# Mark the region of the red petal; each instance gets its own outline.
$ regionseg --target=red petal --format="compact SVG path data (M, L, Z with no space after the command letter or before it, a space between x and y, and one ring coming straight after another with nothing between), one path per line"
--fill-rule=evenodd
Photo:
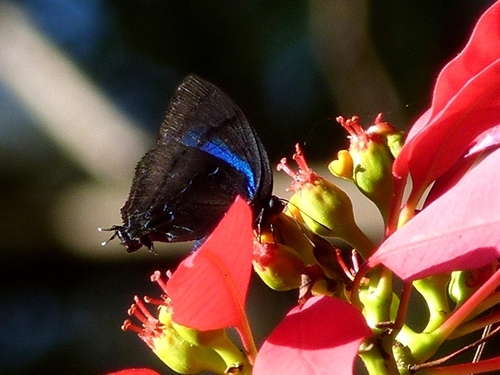
M500 2L497 2L483 14L475 28L469 42L462 52L443 69L438 78L434 91L432 106L414 125L408 135L407 141L394 165L394 173L400 177L406 176L410 171L415 189L420 189L437 178L453 165L460 156L464 154L477 136L487 129L500 123L500 42Z
M361 313L351 305L338 299L323 296L311 298L303 305L292 309L264 343L257 356L253 371L253 375L274 374L335 374L340 375L353 374L353 364L362 340L372 334L370 329Z
M437 273L463 269L476 269L498 258L500 254L500 201L499 197L500 175L500 149L497 149L486 157L451 188L419 213L418 215L387 239L369 260L370 266L383 263L404 280L422 278Z
M209 330L230 327L239 327L245 316L245 300L251 273L253 245L252 212L246 201L239 196L214 231L196 252L192 254L182 262L167 283L167 294L172 299L173 313L173 319L179 324L201 330Z
M425 205L428 205L456 184L485 151L500 147L500 124L487 130L475 139L472 146L462 158L458 159L456 163L436 180L425 200Z
M157 372L149 369L143 368L129 368L131 369L126 369L111 373L107 374L108 375L161 375Z

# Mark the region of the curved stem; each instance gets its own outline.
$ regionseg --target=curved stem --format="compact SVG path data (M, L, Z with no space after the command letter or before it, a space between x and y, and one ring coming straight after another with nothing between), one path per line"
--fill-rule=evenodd
M401 295L400 301L395 320L394 325L394 332L396 336L404 325L406 318L410 300L412 289L411 283L405 283Z
M384 353L382 348L380 344L376 338L366 341L360 346L359 356L362 360L365 365L367 370L370 375L399 375L399 370L398 372L397 366L392 356L387 356L387 353Z
M431 332L443 324L443 323L450 314L450 306L449 308L447 289L450 278L450 274L440 274L432 276L426 278L414 281L413 285L422 296L425 299L430 315L428 323L423 332Z
M414 356L421 361L423 361L432 356L443 342L447 339L460 324L467 320L480 303L484 301L487 297L491 295L500 284L500 270L497 270L476 292L455 311L449 317L443 324L433 331L428 333L424 333L420 335L420 339L415 342L415 346L411 348Z
M250 364L253 365L255 361L257 354L257 350L251 329L248 320L245 314L245 318L238 327L235 327L241 339L244 348L247 354Z

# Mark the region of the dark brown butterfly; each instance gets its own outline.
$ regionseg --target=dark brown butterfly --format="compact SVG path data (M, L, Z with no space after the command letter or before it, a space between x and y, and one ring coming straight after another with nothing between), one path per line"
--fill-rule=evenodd
M156 146L144 155L138 164L128 199L120 211L124 223L104 230L116 231L111 239L118 237L130 253L144 246L151 250L155 241L168 242L180 242L203 238L214 229L237 195L241 195L252 205L255 219L271 204L276 201L271 195L273 182L269 161L264 147L242 111L230 98L217 87L195 75L190 75L183 80L172 97L159 132Z

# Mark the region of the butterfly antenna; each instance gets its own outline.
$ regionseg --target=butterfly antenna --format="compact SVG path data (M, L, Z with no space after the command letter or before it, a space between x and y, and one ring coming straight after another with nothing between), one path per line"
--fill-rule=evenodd
M306 239L308 240L310 244L314 246L314 242L302 228L302 224L297 220L296 216L292 214L291 217L299 228ZM281 238L281 233L279 233L279 227L276 227L270 223L270 228L273 235L274 242L280 242L277 239L276 233L277 231ZM301 213L304 212L295 205L288 200L284 198L275 197L282 203L285 209L287 204L290 204L297 208ZM259 235L259 242L261 242L260 233L261 235L261 225L263 221L262 216L262 211L259 215L259 219L257 223L257 228ZM306 216L310 217L310 216L304 213Z
M119 227L115 225L113 225L113 226L109 228L105 228L99 227L96 229L100 232L103 232L114 231L113 235L107 240L102 242L101 241L101 246L105 247L105 246L115 238L117 237Z
M293 206L298 210L302 213L301 214L306 216L316 223L320 226L329 231L332 231L332 229L320 222L315 219L310 215L293 203L289 201L287 201L287 203ZM292 216L297 223L299 223L298 222L294 215L292 215ZM286 201L285 199L284 201Z

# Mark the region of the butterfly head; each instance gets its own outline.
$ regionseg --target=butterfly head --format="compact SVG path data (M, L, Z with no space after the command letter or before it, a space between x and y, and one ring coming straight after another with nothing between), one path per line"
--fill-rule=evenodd
M121 240L121 245L125 247L128 253L134 252L138 250L143 246L146 246L150 251L154 251L153 243L147 236L143 236L137 239L135 235L131 234L129 228L124 226L114 225L112 227L104 229L102 228L98 228L99 231L114 231L114 234L106 241L102 242L102 246L106 246L112 240L117 237Z

